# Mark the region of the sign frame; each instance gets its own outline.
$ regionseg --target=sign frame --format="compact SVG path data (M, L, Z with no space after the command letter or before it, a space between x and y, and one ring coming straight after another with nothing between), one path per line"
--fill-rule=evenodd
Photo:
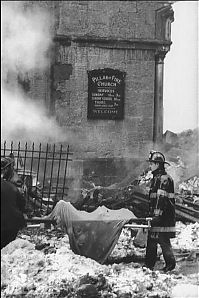
M124 120L124 95L125 81L124 81L126 74L125 72L116 69L106 68L101 69L96 69L89 71L87 71L88 75L88 98L87 115L87 119L92 120Z

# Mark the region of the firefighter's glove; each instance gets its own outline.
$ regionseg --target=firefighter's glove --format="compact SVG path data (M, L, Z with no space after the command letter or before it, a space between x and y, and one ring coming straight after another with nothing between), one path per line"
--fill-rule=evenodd
M158 216L154 217L153 217L151 221L151 227L157 226L160 222L160 217Z

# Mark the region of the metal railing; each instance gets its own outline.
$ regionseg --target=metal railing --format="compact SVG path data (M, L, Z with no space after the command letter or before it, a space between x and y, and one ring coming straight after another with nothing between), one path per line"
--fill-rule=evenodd
M53 144L34 144L36 143L28 144L27 142L23 144L11 142L8 145L6 141L4 141L1 146L1 158L8 156L14 159L14 175L11 182L15 183L19 178L22 183L21 187L26 197L26 210L31 209L32 215L35 215L37 210L44 213L42 214L48 214L50 210L54 207L57 201L64 198L67 194L68 187L67 186L67 171L68 161L73 160L69 158L72 154L69 150L69 145L66 146L66 150L63 145Z

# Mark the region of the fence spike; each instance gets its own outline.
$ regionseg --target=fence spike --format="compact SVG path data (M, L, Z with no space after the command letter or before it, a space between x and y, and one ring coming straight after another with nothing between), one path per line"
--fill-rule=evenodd
M6 146L6 141L4 141L4 156L5 158Z
M13 151L13 141L11 141L11 154Z
M14 142L3 140L2 145L2 154L4 149L4 154L9 153L15 154L17 157L17 164L23 158L23 163L21 167L16 169L18 174L23 180L27 197L27 203L31 202L33 210L28 209L25 211L30 212L31 210L31 217L37 211L38 206L41 212L45 211L47 206L47 214L52 203L54 208L59 196L61 196L64 191L68 187L65 187L66 177L66 172L67 162L70 160L67 155L71 154L69 151L69 144L66 151L64 148L63 144L56 144L52 143L50 147L48 142L45 149L45 144L39 143L30 143L22 141ZM37 188L38 182L42 188L42 178L45 180L50 177L48 188L45 187L42 197L40 191L43 191ZM48 197L48 203L42 198L44 194L45 198L47 193ZM51 195L56 200L53 202L50 201ZM34 177L34 185L32 185L32 181L30 176ZM29 208L29 205L26 206ZM9 145L8 147L7 142Z

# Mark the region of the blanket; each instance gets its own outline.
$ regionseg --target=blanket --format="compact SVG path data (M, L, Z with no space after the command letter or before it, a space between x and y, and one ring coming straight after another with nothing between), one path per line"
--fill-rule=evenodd
M117 210L113 210L109 209L104 206L100 206L94 211L90 213L84 211L80 211L74 208L71 203L60 200L56 205L52 212L49 215L45 217L46 219L55 220L61 227L65 229L69 237L70 246L73 252L80 255L91 258L102 264L106 261L108 257L111 253L115 246L121 233L122 229L127 222L131 219L136 218L134 214L129 210L124 208Z

